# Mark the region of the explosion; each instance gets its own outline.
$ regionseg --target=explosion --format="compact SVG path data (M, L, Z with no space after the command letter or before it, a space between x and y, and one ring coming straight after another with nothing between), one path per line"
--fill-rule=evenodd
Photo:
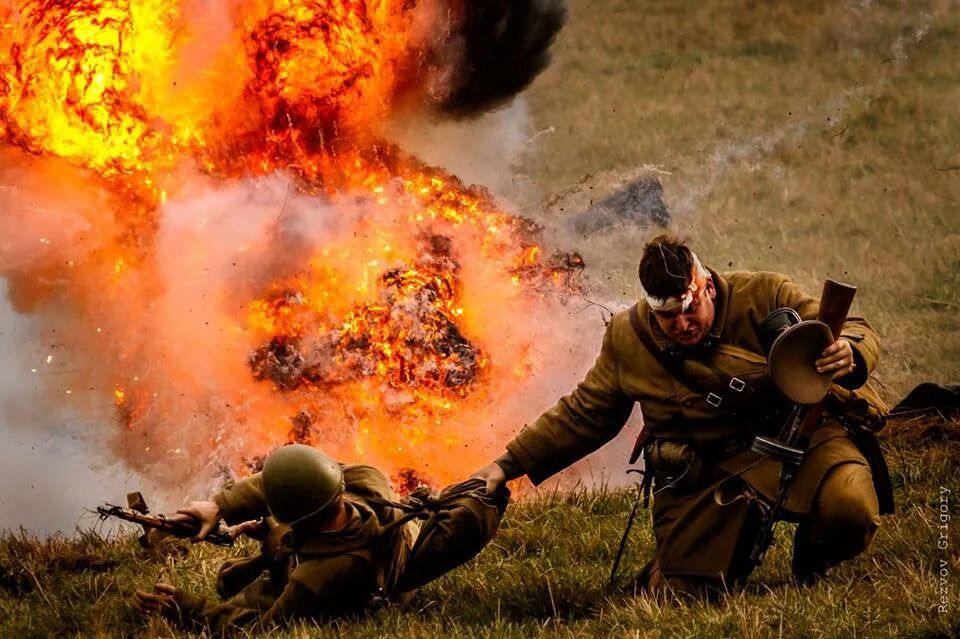
M27 251L28 233L0 251L0 265L18 309L72 314L66 347L107 364L91 364L81 377L92 393L113 403L121 426L116 447L130 465L159 475L174 468L191 473L214 465L231 474L248 472L273 448L288 441L312 442L345 459L386 465L399 484L460 479L467 463L482 461L490 451L481 429L491 403L538 366L529 334L505 338L501 318L548 311L581 291L579 255L543 249L538 226L500 208L487 192L414 158L382 138L383 125L397 112L412 109L459 116L503 102L527 84L546 65L546 50L563 21L563 4L394 0L236 0L197 7L187 0L21 0L0 5L0 137L7 146L0 167L0 185L19 169L43 184L69 185L81 211L77 232L65 225L61 251ZM197 194L227 192L235 184L263 190L280 180L286 188L280 215L243 215L247 201L226 207ZM508 52L512 66L503 83L490 78L491 57L470 59L486 28L493 49ZM222 238L211 242L210 224L222 224ZM244 228L243 241L231 243L233 228ZM76 327L96 327L96 336L80 334ZM204 202L195 210L181 202Z

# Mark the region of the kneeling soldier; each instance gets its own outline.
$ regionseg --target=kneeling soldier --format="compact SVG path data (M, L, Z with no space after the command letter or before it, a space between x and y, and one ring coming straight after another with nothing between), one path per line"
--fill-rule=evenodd
M779 463L750 451L754 436L776 434L790 406L768 375L762 330L765 318L782 308L805 320L816 318L820 304L781 274L758 272L719 273L706 268L684 243L665 235L646 245L638 272L644 296L636 306L615 314L608 325L597 361L577 387L509 441L505 455L473 474L493 489L526 474L536 485L608 442L622 429L636 402L643 409L645 469L656 491L652 518L657 550L638 582L653 593L679 592L704 593L742 582L754 567L751 555L763 516L778 492ZM802 582L814 581L832 565L862 553L872 541L883 513L892 512L891 483L871 430L882 426L884 406L868 381L879 352L878 336L863 318L848 317L838 339L816 356L816 371L832 379L831 404L798 469L786 500L783 518L799 523L794 543L794 574Z
M400 503L382 473L368 465L340 465L312 447L292 444L275 451L266 459L262 472L226 487L207 502L193 502L176 516L200 522L199 539L209 533L221 518L251 534L248 522L263 518L261 529L262 551L257 557L227 561L217 575L217 592L225 601L215 602L159 582L152 593L136 591L136 605L145 612L158 611L184 624L202 625L217 632L240 626L272 627L294 619L323 619L368 611L390 602L405 604L419 587L472 558L494 536L510 495L505 490L490 496L483 482L472 480L451 486L437 495L419 491Z

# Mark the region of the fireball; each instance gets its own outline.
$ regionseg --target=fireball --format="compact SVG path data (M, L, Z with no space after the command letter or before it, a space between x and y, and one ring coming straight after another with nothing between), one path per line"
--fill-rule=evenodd
M488 453L479 429L502 390L537 366L529 339L505 338L491 316L525 315L564 302L581 291L579 255L544 249L537 225L501 208L482 187L469 187L440 168L429 167L382 138L383 125L400 109L465 110L436 96L463 95L462 84L438 91L440 80L464 82L465 55L449 55L451 47L475 37L477 14L493 24L533 15L498 3L487 15L471 5L403 0L234 0L199 8L185 0L20 0L0 8L0 142L41 159L57 159L60 173L87 177L88 189L100 193L111 215L84 211L69 261L57 253L16 265L0 256L0 273L28 288L50 281L45 304L70 311L72 329L97 325L94 341L75 332L68 345L79 354L96 360L83 375L91 390L113 405L120 425L116 448L130 464L159 476L173 468L194 472L213 466L231 474L249 472L273 448L289 441L310 442L348 460L385 464L401 483L454 480ZM242 187L254 193L275 178L287 184L283 210L273 220L245 201L203 207L178 216L181 203ZM530 79L541 67L552 32L531 53ZM291 196L299 208L294 221L283 219ZM324 230L291 234L292 224ZM477 103L502 99L502 86Z

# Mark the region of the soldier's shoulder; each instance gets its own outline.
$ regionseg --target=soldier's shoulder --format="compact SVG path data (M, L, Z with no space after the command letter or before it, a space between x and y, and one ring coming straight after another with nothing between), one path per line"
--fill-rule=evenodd
M614 345L623 343L623 339L633 339L635 336L635 331L631 317L634 305L630 306L614 313L608 323L606 330ZM645 302L638 302L640 317L644 317L648 311Z
M387 479L381 471L373 466L362 464L343 465L344 482L346 489L355 494L370 494L387 499L393 499L393 492Z
M633 306L631 305L627 307L615 312L608 323L608 325L614 326L616 328L623 326L629 326L631 321L630 316Z
M767 271L747 271L741 270L721 273L721 277L725 279L731 291L743 294L752 294L759 293L764 295L777 288L790 279L785 275L777 272Z

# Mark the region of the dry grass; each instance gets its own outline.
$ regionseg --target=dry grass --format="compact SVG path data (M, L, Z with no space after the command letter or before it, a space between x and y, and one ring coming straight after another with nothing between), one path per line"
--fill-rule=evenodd
M884 337L885 361L879 374L895 397L919 381L960 381L960 133L957 117L960 15L948 1L795 3L592 0L573 2L573 19L558 41L556 63L538 81L530 95L540 131L554 125L555 133L538 137L539 151L524 168L550 197L545 219L558 223L644 164L659 168L676 230L691 237L714 267L784 271L814 294L825 276L847 279L860 287L855 309L872 320ZM634 297L638 247L651 230L620 229L603 237L577 238L595 282L625 303Z

